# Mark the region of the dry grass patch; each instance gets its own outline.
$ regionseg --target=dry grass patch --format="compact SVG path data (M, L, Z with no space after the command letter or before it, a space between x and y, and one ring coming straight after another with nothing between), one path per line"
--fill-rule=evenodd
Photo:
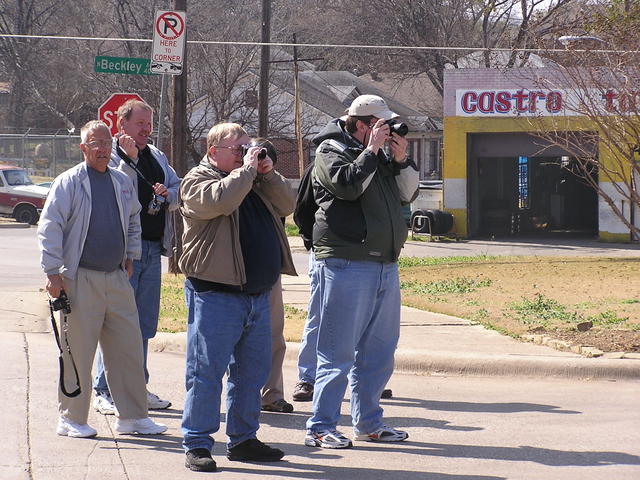
M496 330L516 337L529 332L546 332L565 339L593 345L606 351L640 351L640 302L636 295L640 288L640 258L593 258L519 257L464 257L437 259L404 258L400 260L403 303L418 308L474 320ZM577 332L576 324L591 321L594 328L584 333Z

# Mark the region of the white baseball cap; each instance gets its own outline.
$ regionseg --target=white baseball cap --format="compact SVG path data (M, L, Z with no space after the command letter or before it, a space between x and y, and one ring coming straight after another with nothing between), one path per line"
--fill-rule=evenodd
M383 98L375 95L361 95L354 100L346 112L350 116L374 116L381 119L388 120L398 117L399 115L391 111Z

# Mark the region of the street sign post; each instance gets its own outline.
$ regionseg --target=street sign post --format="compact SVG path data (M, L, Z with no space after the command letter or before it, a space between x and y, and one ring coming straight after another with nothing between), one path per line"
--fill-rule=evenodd
M132 74L143 75L152 75L149 68L150 66L150 60L146 58L114 57L108 56L96 56L94 62L94 71L98 73Z
M179 75L182 73L184 56L184 44L186 33L186 13L183 11L157 11L154 23L154 27L153 46L150 69L152 73Z
M117 121L116 113L118 108L128 100L131 99L143 100L140 96L134 93L114 93L100 106L98 111L99 119L103 121L109 128L112 135L117 133Z

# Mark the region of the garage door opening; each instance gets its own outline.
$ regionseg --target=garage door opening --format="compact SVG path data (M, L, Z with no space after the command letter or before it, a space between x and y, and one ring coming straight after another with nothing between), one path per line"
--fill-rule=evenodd
M577 159L569 156L558 149L546 149L545 154L541 155L540 140L528 135L513 133L514 134L473 135L472 150L469 160L469 232L472 237L509 236L532 237L550 237L565 236L592 237L598 234L598 195L582 176L577 167ZM597 182L598 171L594 170L590 173L591 178Z

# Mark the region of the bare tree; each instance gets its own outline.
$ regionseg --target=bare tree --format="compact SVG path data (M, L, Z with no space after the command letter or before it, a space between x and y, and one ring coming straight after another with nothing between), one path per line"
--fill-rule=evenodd
M632 233L633 238L638 239L640 234L639 222L634 217L640 210L640 196L638 190L640 175L640 43L636 33L640 27L640 5L636 2L615 1L602 4L584 28L591 27L585 39L590 42L597 38L601 49L610 52L585 51L579 35L573 37L571 48L565 55L557 57L565 62L559 65L556 78L539 80L541 88L557 88L564 85L571 93L565 107L569 114L578 116L586 121L575 123L563 118L554 119L550 129L548 123L533 119L532 124L537 135L569 152L575 159L571 172L594 189L615 215Z
M26 112L32 105L41 103L38 99L32 100L31 91L37 96L41 94L34 76L39 64L46 60L52 52L50 45L38 40L22 38L2 37L0 41L0 64L8 75L11 86L11 92L7 125L19 129L24 126ZM32 0L0 0L0 33L17 35L38 34L55 31L57 25L60 21L56 17L60 9L59 3L52 0L44 0L40 1ZM60 113L53 111L56 115Z
M306 38L317 43L379 44L405 46L470 48L471 50L442 49L424 50L368 50L328 49L321 52L326 59L325 67L352 70L362 73L376 71L404 72L408 74L426 74L436 89L442 94L445 68L469 66L468 62L459 63L461 59L466 59L475 49L486 49L478 57L475 66L493 67L497 66L518 67L528 63L529 55L518 50L535 46L541 37L551 36L573 24L576 20L569 12L568 7L577 0L351 0L337 0L325 2L306 0L288 9L285 15L274 15L274 19L283 17ZM512 50L505 56L489 51L498 47ZM307 21L311 17L324 26L318 29Z

